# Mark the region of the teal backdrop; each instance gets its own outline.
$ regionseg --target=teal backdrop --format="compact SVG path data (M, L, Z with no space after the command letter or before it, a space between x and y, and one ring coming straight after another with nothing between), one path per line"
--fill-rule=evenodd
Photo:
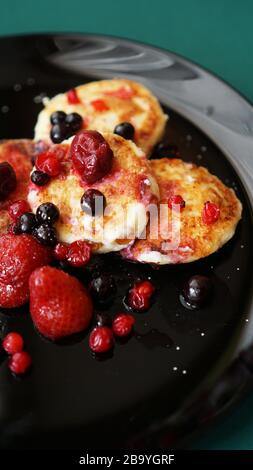
M123 1L115 0L21 0L1 1L0 20L0 35L6 35L33 32L88 32L110 34L135 39L168 49L192 60L209 69L227 81L253 102L253 0L245 0L127 0ZM232 412L207 430L192 442L191 448L200 449L253 449L253 393Z

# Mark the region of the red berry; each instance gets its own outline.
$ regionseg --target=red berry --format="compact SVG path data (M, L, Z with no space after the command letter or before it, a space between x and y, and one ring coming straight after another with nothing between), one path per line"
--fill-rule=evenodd
M204 204L204 207L202 213L202 220L204 224L209 225L215 223L219 218L220 214L220 210L218 206L215 203L208 201Z
M78 279L58 269L49 266L45 266L34 271L31 276L29 281L30 293L30 310L33 321L39 332L50 339L55 340L83 331L87 328L91 320L93 307L89 294L85 288Z
M144 282L139 282L135 284L128 294L128 302L129 306L135 310L139 311L143 311L148 309L150 307L151 299L152 296L155 290L155 289L151 282L147 281L142 281Z
M71 144L70 153L74 167L84 181L88 183L93 183L100 179L110 172L113 161L113 152L104 138L98 131L80 131L74 138Z
M168 203L169 208L172 209L173 207L173 205L179 205L181 211L185 206L185 202L181 195L174 195L169 198Z
M55 259L62 261L66 259L69 247L69 245L65 243L57 243L55 247L54 246L53 254Z
M67 260L72 266L77 267L82 267L86 265L90 260L91 256L91 246L85 241L79 240L74 242L73 242L69 245L66 258Z
M26 212L30 212L31 210L31 209L27 201L25 200L20 200L13 202L10 206L9 205L8 212L12 220L15 222L19 219L20 216Z
M71 89L66 93L67 95L68 103L71 104L79 104L80 102L80 100L77 94L77 93L76 89Z
M115 335L121 337L127 336L131 333L135 320L133 316L129 314L123 313L119 313L113 320L112 328Z
M90 334L89 341L89 345L92 351L96 353L103 353L107 352L111 349L113 348L114 344L113 332L112 331L109 327L103 326L99 326L94 328Z
M103 100L99 99L91 101L91 104L96 111L105 111L109 109L105 102Z
M25 351L20 351L22 352L17 352L12 356L10 357L8 365L12 373L19 375L25 374L30 368L32 363L32 360L30 354Z
M28 286L30 274L37 268L51 262L52 255L49 249L37 242L33 236L25 234L19 235L5 234L0 237L0 306L6 308L13 308L18 307L26 303L29 298L29 290Z
M24 341L22 337L19 333L14 332L10 332L10 333L6 335L2 342L3 349L9 354L14 354L18 352L22 351L24 345Z
M52 152L45 152L38 155L35 163L37 170L38 170L52 177L55 177L59 175L61 171L61 163L59 158L57 154Z

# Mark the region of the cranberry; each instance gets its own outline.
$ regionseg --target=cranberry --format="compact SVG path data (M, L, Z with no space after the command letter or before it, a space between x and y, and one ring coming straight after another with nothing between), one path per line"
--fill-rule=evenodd
M10 193L16 189L17 183L16 173L15 172L11 165L7 162L4 162L0 163L0 201L4 200L8 197Z
M169 208L172 209L173 207L173 205L179 205L181 211L185 206L185 202L181 195L174 195L169 198L168 203Z
M113 332L116 336L122 337L127 336L131 333L135 320L133 316L129 314L123 313L119 313L113 320L112 326Z
M46 152L39 154L36 159L36 169L52 177L55 177L59 175L61 170L61 164L59 159L57 155L52 152Z
M24 341L22 337L19 333L13 332L8 333L3 340L2 345L4 350L9 354L14 354L18 352L22 351L24 345Z
M114 339L112 330L109 327L105 326L96 326L92 331L89 338L89 345L92 351L96 353L104 353L108 351L113 348L114 344Z
M86 265L90 260L91 256L91 248L89 244L85 241L79 240L70 244L68 248L67 255L67 261L72 265L70 266L78 267L82 267Z
M69 245L64 243L57 243L55 247L53 252L54 256L57 260L62 261L66 260Z
M220 210L218 206L215 203L208 201L204 204L204 207L202 213L202 220L204 224L209 225L210 225L216 222L219 218L220 214Z
M82 197L80 203L81 203L81 207L83 211L92 216L103 214L105 205L106 205L106 200L104 195L99 191L91 188L86 191L85 192Z
M12 356L11 356L9 360L9 364L8 364L11 371L12 372L17 375L24 374L30 369L32 362L32 360L30 354L24 351L20 351L22 352L17 352Z
M210 279L206 276L202 275L195 275L190 278L186 283L183 289L182 294L180 298L183 305L189 308L194 309L202 306L207 300L210 296L212 289L212 283Z
M20 216L26 212L28 212L30 211L30 207L27 201L25 200L20 200L13 202L9 207L8 212L12 220L15 222L19 219Z
M76 89L71 89L65 94L67 95L67 99L69 104L80 104L80 100L77 94L77 93Z
M105 102L103 100L99 99L91 101L91 104L95 110L100 112L105 111L107 111L109 109Z
M104 138L98 131L80 131L74 138L71 144L70 153L74 167L84 181L88 183L94 183L110 172L113 161L113 152Z
M155 290L155 289L151 282L147 281L142 281L144 282L139 282L134 285L130 290L128 294L128 305L133 309L138 311L142 311L146 310L150 307L151 299L152 296Z

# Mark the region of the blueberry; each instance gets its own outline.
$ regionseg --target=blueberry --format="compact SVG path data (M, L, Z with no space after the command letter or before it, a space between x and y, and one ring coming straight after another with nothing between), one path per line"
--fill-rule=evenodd
M53 113L52 113L50 117L50 121L52 125L59 124L65 121L66 117L66 113L62 111L57 111Z
M116 284L114 278L110 275L106 273L104 273L93 279L90 284L90 291L91 295L93 298L94 302L98 304L102 304L110 302L116 292Z
M106 200L104 195L99 191L95 189L88 189L83 195L80 202L82 210L88 214L93 216L103 214L105 205L106 205Z
M19 220L15 229L16 231L16 228L19 233L32 233L35 228L36 228L37 224L36 216L33 213L27 212L25 213L24 213L20 216Z
M57 242L56 232L54 228L47 224L42 224L34 230L33 234L41 244L48 246L53 247Z
M83 120L81 116L77 113L74 112L67 115L66 114L65 123L69 125L71 130L74 132L75 132L81 129Z
M54 124L51 129L50 134L51 139L53 143L58 144L62 142L64 140L69 136L69 127L63 122L59 123L61 124Z
M0 163L0 201L4 200L8 197L10 193L16 189L17 183L16 174L14 170L11 165L7 162L4 162Z
M31 180L35 185L39 186L43 186L47 184L50 180L50 176L45 173L42 172L38 170L36 170L32 172L31 176Z
M112 319L110 315L107 313L98 313L96 316L96 322L97 326L106 326L110 327L112 323Z
M135 131L134 127L131 123L127 122L124 122L117 125L114 130L114 133L128 140L133 140Z
M50 202L49 202L41 204L37 209L36 214L37 221L41 224L46 223L50 225L54 223L58 220L60 215L57 206Z
M179 151L177 146L176 145L162 142L155 147L154 154L155 157L164 158L179 158Z
M211 280L207 276L201 275L195 275L190 278L186 283L183 289L181 297L182 302L185 306L193 309L198 308L205 304L210 296L212 289L212 284Z

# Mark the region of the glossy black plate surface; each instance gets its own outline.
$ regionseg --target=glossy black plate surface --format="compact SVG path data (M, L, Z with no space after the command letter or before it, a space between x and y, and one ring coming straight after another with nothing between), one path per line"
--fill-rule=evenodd
M123 298L131 282L137 279L151 278L157 289L156 301L147 313L136 315L136 333L126 344L117 343L112 357L100 361L95 359L88 348L87 335L64 345L53 344L40 337L34 330L27 310L0 314L0 325L3 331L14 329L23 333L27 346L33 357L34 367L28 377L17 379L11 376L5 362L1 363L0 412L0 448L44 448L110 447L130 445L139 434L148 433L152 437L152 429L159 426L160 422L180 410L185 400L196 395L203 380L213 371L218 379L220 363L232 360L251 317L250 306L252 291L252 214L249 200L242 183L226 156L208 136L161 99L170 117L165 136L173 144L177 145L182 159L206 166L226 184L234 188L243 205L243 217L233 238L222 250L206 259L189 265L164 267L157 270L123 261L116 255L107 255L94 260L94 269L110 272L117 280L118 292L110 311L115 313L124 309ZM36 36L0 39L1 72L0 81L0 126L1 138L32 137L37 114L41 108L41 96L50 96L81 83L111 75L91 67L92 55L97 65L99 46L105 61L110 57L110 50L104 53L102 46L106 39L90 36ZM179 303L179 293L184 280L196 273L203 273L212 277L215 287L212 301L200 311L188 311ZM134 43L110 38L121 58ZM179 65L171 69L171 80L180 82L183 78ZM138 79L143 75L147 84L148 73L133 66L132 74ZM188 63L188 74L182 80L194 80L197 71ZM122 66L117 67L117 60L112 75L123 75ZM82 68L75 67L76 61L81 61ZM162 77L163 69L154 72ZM162 87L171 87L168 80ZM81 54L88 51L87 60ZM145 51L146 46L137 45ZM214 379L210 380L209 391Z

